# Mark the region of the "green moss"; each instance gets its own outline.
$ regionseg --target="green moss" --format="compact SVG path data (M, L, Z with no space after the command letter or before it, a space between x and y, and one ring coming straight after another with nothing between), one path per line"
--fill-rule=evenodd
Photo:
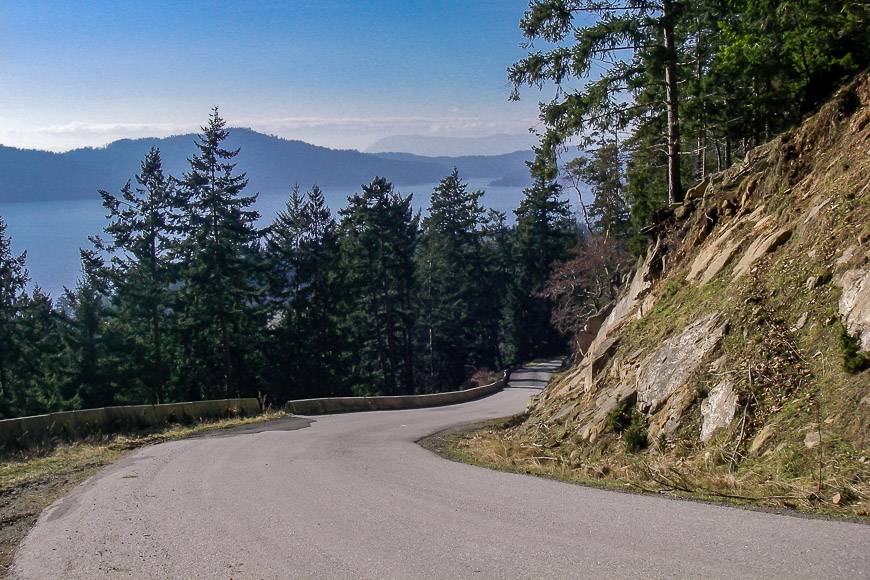
M786 450L781 459L779 472L783 476L790 478L797 478L805 471L806 465L806 455L804 450L793 447Z

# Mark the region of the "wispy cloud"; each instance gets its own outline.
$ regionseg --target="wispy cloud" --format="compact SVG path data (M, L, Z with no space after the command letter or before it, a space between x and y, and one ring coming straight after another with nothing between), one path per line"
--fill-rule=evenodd
M301 139L325 146L364 148L380 138L398 134L416 134L436 136L476 137L499 133L523 133L536 124L536 119L491 120L468 116L429 117L425 116L352 116L336 117L296 116L292 117L227 119L230 126L243 126L289 138ZM162 137L199 130L200 123L82 122L20 128L0 128L0 143L11 146L61 151L84 146L102 146L117 139L147 137Z

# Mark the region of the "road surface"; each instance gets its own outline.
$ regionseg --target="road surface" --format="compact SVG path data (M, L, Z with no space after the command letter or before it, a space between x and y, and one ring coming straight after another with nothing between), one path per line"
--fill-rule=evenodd
M45 511L16 554L14 574L22 578L559 578L870 578L870 526L810 519L599 490L527 476L497 472L445 460L414 444L421 437L457 423L509 415L522 410L530 394L545 385L552 364L517 372L508 389L484 399L460 405L428 409L360 413L285 420L239 432L166 443L144 449L115 464Z

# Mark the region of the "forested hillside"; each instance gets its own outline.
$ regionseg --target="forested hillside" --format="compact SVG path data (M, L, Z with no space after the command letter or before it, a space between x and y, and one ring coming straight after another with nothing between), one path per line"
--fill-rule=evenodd
M240 150L237 162L240 170L249 173L249 190L267 193L283 192L288 183L299 183L308 187L315 183L324 187L357 185L379 175L389 175L396 185L435 183L455 166L468 178L498 179L522 173L532 152L522 151L501 155L444 157L430 157L402 154L375 154L316 146L302 141L285 139L244 128L230 130L226 147ZM195 152L195 134L185 134L162 138L122 139L99 148L84 148L58 153L0 146L0 172L5 176L0 191L0 202L58 200L92 198L97 188L122 183L134 175L137 162L153 147L160 149L165 170L172 174L180 174L185 168L188 157ZM516 185L527 185L527 176Z
M127 403L165 402L237 396L262 396L273 403L300 397L358 394L404 394L450 389L537 353L562 351L562 338L549 327L549 302L533 292L548 275L550 263L563 259L579 234L556 182L543 178L527 189L514 226L508 227L506 216L480 206L481 191L470 191L456 168L439 182L424 220L412 210L411 196L401 196L387 179L378 176L351 196L338 215L332 215L319 188L289 190L286 206L270 226L259 230L248 176L234 166L241 151L229 148L230 134L216 109L196 141L197 151L184 171L173 175L164 169L162 152L154 147L144 156L134 180L113 191L100 191L108 217L104 232L94 232L91 246L81 250L83 277L55 304L38 288L27 292L26 256L14 256L2 220L0 234L0 417Z
M868 264L870 89L866 3L849 1L623 2L533 1L521 24L528 38L559 45L547 52L534 52L510 70L516 86L554 82L562 88L541 110L547 129L535 165L590 184L595 199L583 209L588 230L570 260L556 267L543 292L555 302L553 323L572 338L573 364L533 401L526 415L505 426L481 432L460 443L461 451L480 462L505 468L664 493L684 494L867 516L868 487L868 397L870 334ZM590 151L590 159L561 163L560 156L577 145Z

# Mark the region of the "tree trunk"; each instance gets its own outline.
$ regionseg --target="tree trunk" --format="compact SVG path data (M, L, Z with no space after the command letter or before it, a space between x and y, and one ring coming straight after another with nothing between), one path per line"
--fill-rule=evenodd
M676 73L676 51L674 37L674 0L664 0L662 20L663 25L665 56L665 79L667 118L668 200L670 204L683 202L683 195L680 176L680 138L678 112L678 89Z

